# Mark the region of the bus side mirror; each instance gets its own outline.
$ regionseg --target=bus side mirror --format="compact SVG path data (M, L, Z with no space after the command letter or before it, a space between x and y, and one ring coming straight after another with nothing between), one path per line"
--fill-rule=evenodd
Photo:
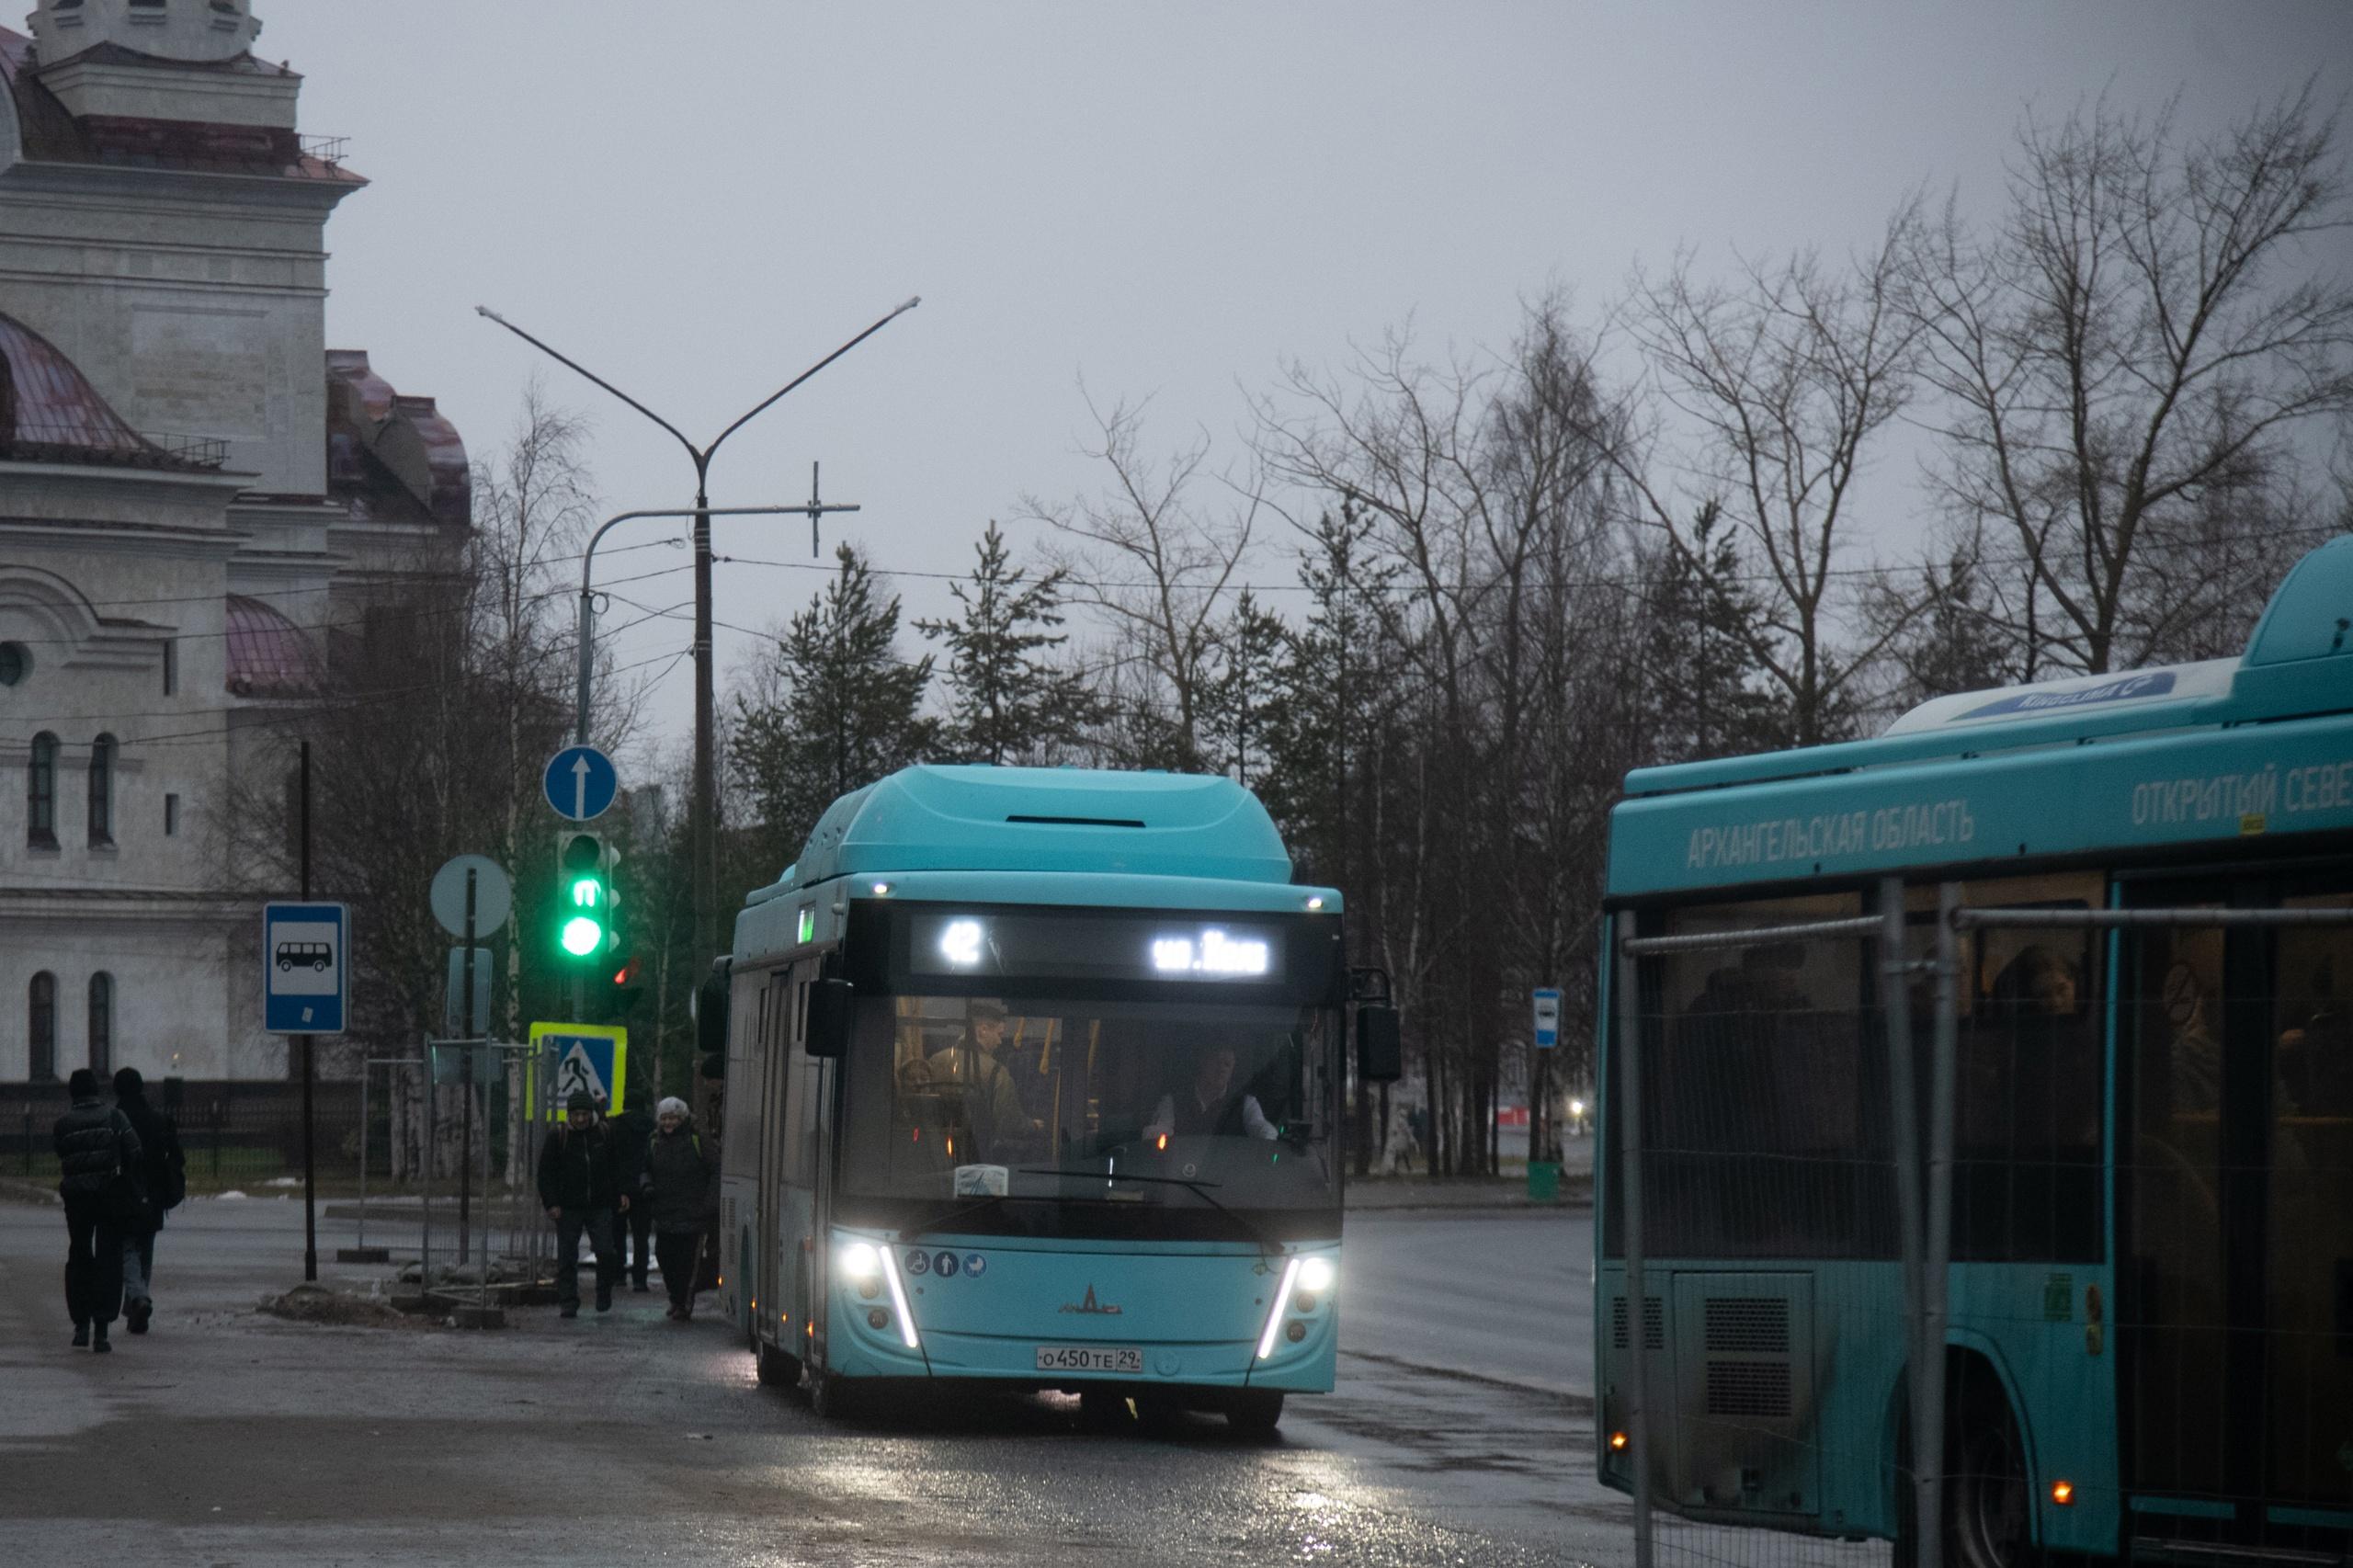
M1358 1074L1360 1083L1383 1084L1394 1082L1402 1076L1403 1063L1399 1014L1394 1006L1384 1003L1360 1005L1357 1011L1356 1036Z
M855 991L850 982L839 979L821 979L810 982L803 1043L806 1054L812 1058L835 1059L844 1055L850 1038Z
M730 980L728 974L716 969L699 984L694 996L697 1049L707 1055L717 1054L723 1059L728 1048L728 1031L730 1003Z

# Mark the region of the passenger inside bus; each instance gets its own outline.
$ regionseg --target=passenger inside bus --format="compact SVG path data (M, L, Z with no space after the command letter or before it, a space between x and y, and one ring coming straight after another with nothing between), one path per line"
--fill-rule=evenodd
M938 1096L943 1126L964 1131L957 1151L963 1162L992 1161L999 1163L1028 1149L1043 1125L1027 1115L1013 1073L1000 1058L1006 1040L1008 1015L1005 1004L993 998L972 998L967 1006L965 1027L952 1045L931 1055L924 1064L930 1091Z

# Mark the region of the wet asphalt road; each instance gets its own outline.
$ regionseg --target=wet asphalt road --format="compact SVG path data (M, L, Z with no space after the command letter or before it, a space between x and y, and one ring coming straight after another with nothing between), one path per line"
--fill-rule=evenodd
M1245 1440L1205 1415L1165 1434L1080 1431L1074 1402L1054 1397L937 1400L858 1426L826 1425L788 1394L757 1387L740 1341L722 1324L667 1324L656 1295L623 1294L612 1315L561 1324L551 1308L517 1312L504 1333L287 1324L252 1310L259 1297L300 1279L301 1207L291 1201L196 1201L174 1217L159 1245L157 1326L105 1358L69 1350L57 1279L64 1230L57 1210L0 1204L0 1540L27 1545L42 1565L98 1564L730 1563L1322 1562L1381 1564L1620 1562L1629 1555L1625 1505L1590 1481L1588 1224L1582 1214L1426 1211L1349 1217L1339 1390L1293 1402L1276 1440ZM350 1228L322 1221L323 1258ZM330 1281L381 1274L324 1263Z

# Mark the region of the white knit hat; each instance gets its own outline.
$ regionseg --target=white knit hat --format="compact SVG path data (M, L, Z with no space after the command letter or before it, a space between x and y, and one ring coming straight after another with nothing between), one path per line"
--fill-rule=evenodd
M674 1114L683 1119L690 1116L689 1108L684 1101L675 1096L660 1099L656 1108L657 1117Z

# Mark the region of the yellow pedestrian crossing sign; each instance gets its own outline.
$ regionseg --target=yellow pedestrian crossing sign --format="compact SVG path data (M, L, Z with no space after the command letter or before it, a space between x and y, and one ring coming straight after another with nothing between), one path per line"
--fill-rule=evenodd
M561 1120L572 1093L584 1091L601 1103L608 1115L617 1115L625 1108L627 1030L624 1027L537 1021L530 1026L529 1036L540 1071L533 1074L527 1107L535 1100L540 1082L548 1084L547 1120Z

